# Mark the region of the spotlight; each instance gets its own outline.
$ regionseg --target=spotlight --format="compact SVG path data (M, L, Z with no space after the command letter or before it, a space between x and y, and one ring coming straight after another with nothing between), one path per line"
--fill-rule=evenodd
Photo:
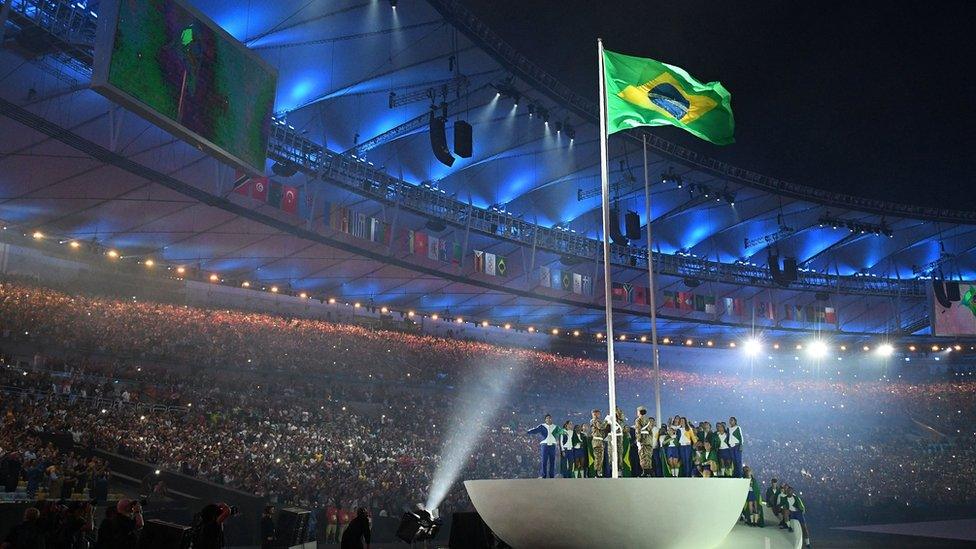
M743 347L745 353L750 356L754 356L761 352L762 348L762 344L757 338L752 338L745 341Z
M381 313L383 314L387 314L389 311L387 307L383 306L382 308L381 306ZM303 292L302 297L304 297L304 293Z
M693 340L689 338L689 339L686 340L685 343L686 346L692 346L693 344Z
M559 331L557 328L553 328L551 331L552 335L559 335Z
M485 320L481 322L481 326L486 328L489 326L489 322L486 320Z
M463 323L463 318L461 317L457 317L456 319L456 323Z
M391 6L391 8L395 10L396 9L398 4L398 0L389 0L389 2Z
M177 268L177 273L181 275L185 274L185 267L181 266L180 266L178 267Z
M248 281L243 281L242 283L242 287L247 288L251 287L250 286L250 282Z
M824 357L828 354L829 348L827 344L821 340L814 340L809 344L808 353L811 357L819 359Z
M354 304L354 308L358 308L357 309L361 307L361 304L359 302L355 302Z
M307 293L305 292L301 292L299 295L300 298L302 299L306 299L307 297Z
M80 247L80 243L76 241L72 241L68 244L71 245L69 246L76 249Z
M534 333L535 332L535 328L533 326L529 326L528 328L528 332L530 333Z
M107 251L107 256L114 259L119 257L119 253L115 250L111 249Z
M439 316L436 314L432 314L431 317L432 320L438 320Z
M573 332L573 336L576 337L577 337L581 334L580 333L578 330L574 330Z
M219 276L216 274L212 274L208 277L211 282L215 282L219 281Z
M881 345L875 350L879 355L883 357L888 357L892 355L894 351L894 349L892 345L886 343Z
M504 325L504 329L507 330L511 329L511 324L507 323L505 324Z
M641 343L642 342L646 342L647 341L647 337L642 335L640 338Z
M397 537L407 543L413 544L415 543L433 539L441 528L442 522L438 519L434 519L429 511L420 509L416 511L404 513L402 517L396 533Z
M35 231L32 236L33 236L34 239L42 239L44 238L44 234L40 231Z
M279 290L277 286L272 286L270 289L271 292L273 293L277 293Z
M596 335L597 340L598 339L602 339L603 338L603 334L598 332Z
M150 267L150 268L154 266L154 261L151 259L147 259L143 262L146 267Z
M412 311L408 311L407 316L411 318L415 315L415 312L411 310Z
M328 303L330 304L334 304L336 303L336 299L331 297L328 299ZM411 311L410 315L411 317L413 313Z

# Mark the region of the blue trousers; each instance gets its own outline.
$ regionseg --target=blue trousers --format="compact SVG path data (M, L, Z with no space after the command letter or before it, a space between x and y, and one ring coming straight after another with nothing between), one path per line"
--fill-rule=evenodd
M742 461L742 449L741 445L736 445L729 450L731 450L732 458L734 469L734 476L738 478L743 478Z
M543 478L554 478L555 472L555 467L556 445L540 444L540 465L539 476Z
M692 446L690 445L685 445L679 446L679 458L682 464L684 476L691 477L693 473L692 470Z

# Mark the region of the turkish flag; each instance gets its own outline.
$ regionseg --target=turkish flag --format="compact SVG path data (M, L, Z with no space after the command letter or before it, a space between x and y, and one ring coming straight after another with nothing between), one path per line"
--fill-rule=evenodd
M268 197L269 181L268 177L260 177L251 179L252 198L265 202L266 202Z
M295 214L297 210L299 189L291 186L284 186L281 204L281 210L287 213Z

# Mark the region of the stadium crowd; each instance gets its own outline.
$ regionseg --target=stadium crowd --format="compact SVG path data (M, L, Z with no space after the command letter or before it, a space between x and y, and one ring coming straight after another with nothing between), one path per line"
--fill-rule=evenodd
M7 363L0 371L0 409L4 416L0 455L22 460L17 479L29 481L35 463L50 463L74 477L76 486L107 470L69 455L54 455L39 435L70 432L78 443L141 459L163 468L314 508L370 508L375 515L393 515L424 500L454 423L482 431L459 478L504 478L537 476L539 439L524 434L549 412L557 422L587 423L592 408L606 408L604 364L599 361L531 350L233 310L207 310L179 305L70 294L23 281L10 279L0 284L0 346L33 349L38 355L25 367ZM972 394L976 383L936 380L918 385L898 382L836 382L807 376L745 379L698 374L665 364L664 407L696 421L736 415L744 429L743 460L760 479L785 478L802 493L811 517L840 519L852 509L901 507L910 513L975 502ZM486 370L517 378L496 412L467 418L456 415L472 372ZM649 405L652 374L647 368L623 364L618 367L618 402L623 411ZM457 482L440 508L443 514L470 505Z

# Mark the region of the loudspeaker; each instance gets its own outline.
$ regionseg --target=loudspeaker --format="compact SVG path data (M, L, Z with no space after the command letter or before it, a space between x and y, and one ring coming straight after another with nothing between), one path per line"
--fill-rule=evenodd
M628 211L625 217L625 227L626 237L631 240L639 240L641 237L641 227L639 215L633 211Z
M684 278L683 283L689 288L696 288L701 285L702 281L696 278L692 278Z
M454 153L458 156L464 158L471 158L473 151L473 145L472 126L465 121L457 120L454 124Z
M192 527L153 519L146 521L139 542L139 549L185 549L190 547L192 542Z
M619 212L615 207L609 211L610 231L610 236L613 243L618 245L625 246L629 243L627 238L620 232L620 227Z
M432 112L430 113L429 131L432 150L434 155L439 161L448 166L452 166L455 161L454 157L447 146L445 124L445 119L437 116Z
M281 547L290 547L301 544L308 540L308 527L310 516L310 512L306 510L298 508L283 508L279 513L278 517L276 546Z
M947 282L933 278L932 282L934 294L938 302L942 307L947 308L951 307L952 302L957 302L961 300L961 296L959 283L951 281Z

